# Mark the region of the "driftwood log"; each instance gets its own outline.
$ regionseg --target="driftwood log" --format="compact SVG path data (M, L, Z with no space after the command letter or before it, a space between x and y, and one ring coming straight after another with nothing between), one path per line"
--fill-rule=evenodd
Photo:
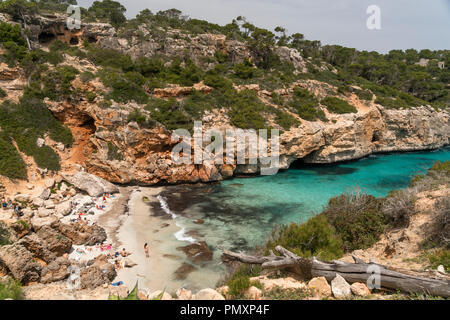
M309 259L300 257L284 248L278 245L275 250L282 255L276 255L272 252L267 256L255 256L223 250L222 259L225 262L237 261L248 264L261 265L263 269L288 269L302 277L303 279L308 280L314 277L324 277L329 281L333 280L338 273L341 276L349 283L361 282L384 288L403 291L409 293L419 293L433 295L433 296L450 297L450 280L442 278L431 278L395 271L384 266L372 262L366 263L360 259L353 257L355 263L348 263L340 261L322 262L314 258Z

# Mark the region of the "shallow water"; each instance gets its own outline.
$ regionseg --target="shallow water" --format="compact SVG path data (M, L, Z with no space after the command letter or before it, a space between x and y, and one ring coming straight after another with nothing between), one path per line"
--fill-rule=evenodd
M311 165L299 164L288 170L275 175L251 178L238 178L213 185L181 186L168 187L161 195L166 203L161 208L161 201L152 205L157 214L167 214L167 208L176 216L176 224L184 230L184 236L179 233L173 236L173 247L189 243L178 239L205 240L214 252L214 261L203 265L201 269L191 274L185 281L187 288L191 282L197 287L213 286L222 273L223 267L220 263L220 247L233 250L248 250L262 244L275 226L292 222L301 222L321 211L329 199L344 192L350 192L357 187L364 192L379 197L384 197L392 190L406 187L414 175L425 172L437 160L450 160L450 147L434 151L380 155L375 155L356 161L332 165ZM208 277L200 277L202 270L207 271ZM203 219L203 224L193 223L198 219Z

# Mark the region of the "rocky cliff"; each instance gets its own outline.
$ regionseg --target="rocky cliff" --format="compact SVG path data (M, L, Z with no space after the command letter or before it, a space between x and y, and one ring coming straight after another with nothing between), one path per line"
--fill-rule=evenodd
M240 174L260 174L260 164L234 165L209 163L201 165L177 165L172 161L171 152L177 141L171 141L171 132L159 124L149 127L129 120L129 115L137 110L151 120L153 114L137 103L114 103L109 106L101 105L101 99L88 99L83 93L76 100L54 101L45 101L54 116L70 128L75 141L71 149L60 148L58 152L62 160L63 171L73 172L76 164L82 166L89 172L115 183L126 184L187 183L219 181ZM431 149L442 147L449 143L450 127L450 113L445 110L436 110L428 106L405 109L387 109L371 100L361 100L353 93L339 93L336 87L313 80L300 80L288 87L272 91L260 90L258 83L234 87L238 90L254 90L260 100L276 109L283 109L269 100L273 93L289 98L296 87L309 89L316 96L323 96L325 92L330 92L357 108L357 113L335 114L322 107L329 121L307 121L294 114L289 114L300 122L280 135L280 169L286 169L296 160L312 163L330 163L362 158L374 153ZM120 34L108 24L96 23L84 24L80 30L69 31L65 26L65 18L58 16L46 16L30 22L31 40L34 47L45 49L55 39L80 48L83 41L94 43L103 48L111 48L128 54L134 58L161 55L174 57L188 55L193 62L207 70L214 67L215 63L208 60L218 51L231 55L234 63L251 58L248 46L244 43L214 34L186 35L182 37L177 30L168 30L165 39L158 38L143 26L129 34ZM18 84L25 84L27 79L20 68L12 68L2 65L0 83L7 95L5 99L17 97ZM153 90L150 95L160 98L172 97L180 100L194 90L206 94L214 89L199 83L192 87L173 86ZM222 108L205 112L202 118L204 128L214 127L222 131L233 127L227 114ZM293 64L296 73L305 72L306 62L296 50L285 47L276 47L279 58ZM70 85L79 92L99 92L105 89L97 78L83 82L78 75ZM86 59L65 55L64 65L72 66L80 71L97 70L96 66ZM8 21L8 17L2 15L1 20Z

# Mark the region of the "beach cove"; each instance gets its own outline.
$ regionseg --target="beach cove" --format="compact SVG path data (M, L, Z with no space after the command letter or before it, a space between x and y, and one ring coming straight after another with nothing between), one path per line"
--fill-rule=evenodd
M151 291L162 290L171 293L182 287L194 292L207 287L215 287L217 283L225 274L225 268L220 259L222 248L238 251L249 251L256 246L261 245L275 226L292 222L304 221L309 217L318 213L331 197L350 191L357 187L362 191L380 197L386 196L389 191L406 187L413 176L425 172L437 159L442 161L450 159L449 147L435 151L381 155L373 156L357 161L326 166L309 166L301 165L274 176L247 178L237 178L217 184L207 184L132 188L128 204L128 211L117 234L119 245L118 249L125 248L132 253L129 258L138 265L118 271L117 281L122 281L130 289L138 282L140 288L146 288ZM180 248L205 241L212 253L212 258L208 261L196 261L184 253ZM144 250L145 242L150 246L150 257L146 258Z

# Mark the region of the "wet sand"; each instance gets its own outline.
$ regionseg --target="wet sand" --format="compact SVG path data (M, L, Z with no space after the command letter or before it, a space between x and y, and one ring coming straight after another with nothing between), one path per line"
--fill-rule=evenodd
M168 252L167 242L179 228L175 225L171 219L163 219L151 216L151 211L150 206L141 200L145 197L152 201L157 201L156 197L162 190L162 188L140 188L132 192L129 202L129 215L122 225L117 236L119 241L124 248L133 253L128 257L138 266L119 270L116 281L123 281L129 288L133 288L136 282L139 281L139 287L148 289L152 291L165 289L168 292L173 292L177 289L182 286L182 283L171 280L173 273L179 266L182 255L181 253ZM148 259L144 251L144 243L148 243L150 254ZM169 257L165 256L169 253Z

